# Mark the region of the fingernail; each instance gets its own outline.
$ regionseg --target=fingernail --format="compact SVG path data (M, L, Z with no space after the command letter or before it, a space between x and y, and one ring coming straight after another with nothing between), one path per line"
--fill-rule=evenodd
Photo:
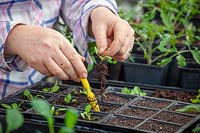
M100 54L102 54L104 52L104 48L100 48L99 53Z
M87 73L82 73L81 77L83 78L87 78Z

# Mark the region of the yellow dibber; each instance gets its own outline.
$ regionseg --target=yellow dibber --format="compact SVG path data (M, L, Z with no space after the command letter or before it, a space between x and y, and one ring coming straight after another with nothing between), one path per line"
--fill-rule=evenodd
M91 105L93 110L97 112L100 112L100 109L96 99L95 95L91 90L88 80L86 79L81 78L81 81L83 86L87 93L87 99L89 100L90 104Z

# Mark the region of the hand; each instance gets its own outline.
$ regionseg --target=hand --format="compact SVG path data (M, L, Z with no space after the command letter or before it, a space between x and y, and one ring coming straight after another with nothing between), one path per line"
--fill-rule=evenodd
M82 56L80 56L72 46L68 40L64 38L64 36L58 32L52 29L39 27L39 26L17 25L12 30L9 34L6 41L5 54L8 55L19 55L22 59L28 63L28 65L34 68L43 74L47 75L48 76L53 75L58 77L61 79L65 80L70 79L78 82L80 77L85 78L87 77L87 71L83 63L84 59Z
M91 31L95 38L97 43L97 47L100 54L104 56L110 56L115 59L119 61L123 61L127 59L131 52L133 47L134 41L134 31L126 21L113 14L110 10L105 7L98 7L94 9L93 9L90 15L91 22L92 24L92 29L88 30Z

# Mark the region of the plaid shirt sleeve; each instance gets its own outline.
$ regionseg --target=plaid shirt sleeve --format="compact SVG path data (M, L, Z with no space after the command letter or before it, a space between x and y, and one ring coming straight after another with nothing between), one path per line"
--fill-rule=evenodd
M1 0L0 3L0 99L17 91L27 86L42 80L45 76L34 69L30 67L18 56L10 57L8 58L4 56L5 41L10 31L19 23L31 25L35 25L39 26L52 28L54 24L57 21L61 11L61 13L63 18L67 25L69 25L73 32L74 41L80 53L85 56L89 64L90 60L87 48L87 42L89 39L87 32L87 27L89 15L90 11L98 6L104 6L116 13L117 9L116 2L113 0L50 0L11 0Z
M62 5L61 10L62 16L65 22L69 25L73 32L73 37L75 45L80 53L85 57L87 62L90 63L91 63L91 59L90 59L88 50L87 43L89 39L88 32L88 23L90 12L90 11L99 6L103 6L108 8L114 12L116 15L117 13L117 5L115 1L116 0L64 0Z
M13 21L0 21L0 70L1 68L0 74L4 74L13 70L17 71L21 71L26 70L24 69L28 66L27 65L19 56L10 57L6 57L4 56L4 52L5 42L8 35L8 34L17 23ZM2 17L4 16L0 16L0 20L2 20Z

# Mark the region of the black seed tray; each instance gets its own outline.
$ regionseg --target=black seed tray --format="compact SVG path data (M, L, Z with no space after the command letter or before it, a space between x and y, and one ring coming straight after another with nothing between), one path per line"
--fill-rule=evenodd
M103 116L96 121L88 121L79 119L77 126L85 126L85 127L103 130L110 132L112 131L115 132L157 132L157 128L159 129L159 132L168 132L167 129L171 132L176 132L191 131L192 127L195 126L200 118L199 114L178 113L173 110L174 106L181 104L182 105L189 105L189 103L182 102L173 100L169 100L144 96L144 97L136 95L126 95L119 92L121 91L116 91L117 89L120 90L120 87L114 87L110 86L105 90L104 95L97 96L98 101L100 105L107 104L108 106L114 105L117 107L112 111L103 111L99 113L93 113L97 116ZM57 108L60 107L69 107L69 105L58 105L54 103L58 97L59 99L69 93L73 93L74 89L77 87L78 90L83 88L80 86L76 86L67 84L63 85L61 83L60 87L64 89L58 93L53 95L47 100ZM38 120L42 119L37 115L30 111L31 112L25 112L25 119L34 119ZM87 103L86 99L81 98L74 96L71 97L79 99L86 102L74 107L82 112L84 107ZM128 118L128 121L133 121L133 120L138 122L133 126L125 125L127 126L119 125L126 121L125 117ZM182 121L176 121L164 117L167 115L173 115L177 118L178 117ZM110 118L117 119L119 116L121 120L120 120L119 124L113 123L109 123ZM41 83L42 87L49 84L46 82L41 82L32 86L35 88L39 88ZM16 95L12 95L7 98L0 101L0 103L5 100L13 100L12 97ZM152 106L144 104L144 100L152 102ZM54 116L56 120L61 118L58 116ZM147 127L148 124L152 125L146 129L143 127ZM146 115L148 111L153 112L148 115ZM161 102L162 106L156 106L156 104L160 104ZM157 123L156 127L151 123ZM145 113L141 113L142 110L145 110ZM114 96L114 98L109 98L109 96ZM28 89L33 90L30 86ZM23 93L22 89L19 93ZM136 111L132 111L133 108ZM157 125L161 125L158 128ZM167 125L170 128L166 128ZM178 128L172 128L176 126ZM139 114L134 114L134 112L137 113ZM126 109L130 109L129 111ZM122 101L119 100L122 99Z

